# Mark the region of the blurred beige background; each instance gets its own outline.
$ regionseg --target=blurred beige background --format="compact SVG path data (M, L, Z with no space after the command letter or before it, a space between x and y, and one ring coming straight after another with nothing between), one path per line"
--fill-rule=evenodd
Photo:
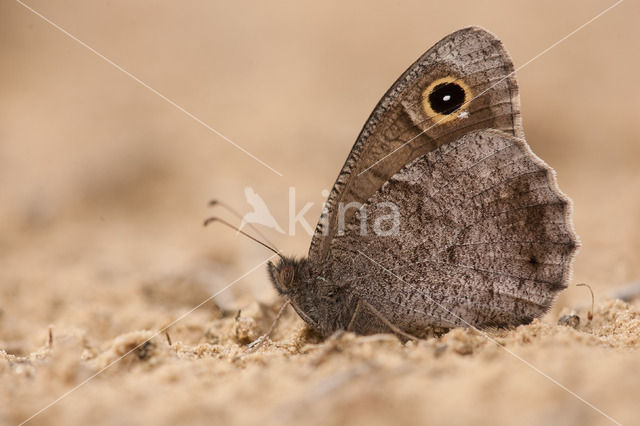
M80 247L95 234L116 238L110 227L131 226L115 243L145 239L149 244L167 246L190 256L206 247L228 249L234 256L260 258L263 253L246 240L228 243L228 230L200 230L207 199L217 196L245 213L244 186L251 186L264 198L283 227L288 221L288 187L296 186L299 209L308 201L316 203L306 218L314 227L323 197L320 191L330 188L361 126L384 91L413 60L445 34L468 25L481 25L501 37L518 67L613 3L604 1L558 2L298 2L252 2L233 5L226 2L59 2L31 1L29 5L283 174L279 177L14 1L0 3L2 65L0 69L0 196L2 247L10 251L31 246L22 238L37 238L82 225L87 237L69 243ZM557 169L561 188L575 200L575 224L584 244L576 265L576 279L598 287L623 282L638 277L637 256L640 242L638 185L640 86L636 81L639 6L634 2L626 1L518 72L526 135L535 152ZM305 253L310 237L299 227L297 239L271 234L286 252Z
M210 198L220 198L244 213L251 210L243 195L247 185L261 195L282 227L287 228L289 187L295 187L298 210L308 201L315 204L305 218L314 228L322 203L366 118L387 88L424 51L449 32L470 25L481 25L502 38L517 68L615 2L598 0L559 2L466 1L450 2L419 1L145 2L27 1L29 6L282 173L279 177L18 3L1 0L0 15L0 339L27 350L41 342L49 325L90 328L107 320L105 338L136 328L159 326L143 319L130 293L140 283L173 274L196 275L206 284L205 296L237 278L269 256L268 251L222 227L202 228L202 219L214 212L205 205ZM575 265L574 282L588 282L599 297L640 276L640 86L637 81L640 4L627 0L518 72L525 132L534 151L557 170L560 187L575 201L574 224L583 244ZM275 297L261 267L219 298L232 306L238 298L271 300ZM265 230L284 253L305 255L311 238L298 226L295 238ZM555 310L589 301L584 289L569 288L562 296Z

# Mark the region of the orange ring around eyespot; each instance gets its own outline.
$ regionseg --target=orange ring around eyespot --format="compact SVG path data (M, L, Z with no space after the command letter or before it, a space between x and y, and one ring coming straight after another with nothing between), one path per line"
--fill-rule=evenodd
M440 124L448 122L458 117L459 114L467 108L472 97L472 93L470 88L462 79L451 76L447 76L435 80L429 84L422 93L422 106L426 115L434 121L434 124ZM445 84L448 83L455 83L463 89L465 93L465 99L462 105L462 107L449 114L441 114L434 111L429 102L429 95L435 87L441 84Z

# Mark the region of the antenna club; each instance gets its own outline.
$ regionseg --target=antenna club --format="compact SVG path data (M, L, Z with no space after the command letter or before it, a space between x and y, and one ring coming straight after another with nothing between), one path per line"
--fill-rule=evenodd
M216 217L209 217L211 218L207 218L203 223L203 226L207 227L210 223L220 220Z

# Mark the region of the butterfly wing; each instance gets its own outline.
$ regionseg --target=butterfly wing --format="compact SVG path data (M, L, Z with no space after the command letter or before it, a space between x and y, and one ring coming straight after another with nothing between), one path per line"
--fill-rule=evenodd
M502 44L495 36L480 28L472 27L450 34L427 51L398 79L382 98L367 121L348 157L331 192L311 244L308 258L318 263L327 256L330 244L338 229L338 206L355 202L364 203L397 171L412 160L473 130L491 128L519 137L523 137L517 84L513 72L513 64ZM346 212L346 220L352 215L352 210Z
M525 141L494 129L469 133L414 160L391 177L347 223L343 235L337 234L332 242L326 267L334 280L347 284L356 297L370 303L395 325L405 330L419 330L429 326L500 326L527 323L547 311L559 290L565 288L569 279L570 265L578 244L570 218L570 200L558 189L553 170L531 152ZM363 333L377 331L360 328Z

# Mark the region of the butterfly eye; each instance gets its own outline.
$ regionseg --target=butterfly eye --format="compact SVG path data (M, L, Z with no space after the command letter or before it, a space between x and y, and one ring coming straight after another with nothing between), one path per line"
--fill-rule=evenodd
M285 265L280 272L280 280L281 284L285 286L285 287L290 286L293 281L294 275L294 271L293 267L289 265Z
M444 121L448 121L456 117L454 113L465 107L471 98L470 90L463 81L452 77L444 77L433 82L423 91L423 107L425 112L429 117L434 118L439 122Z

